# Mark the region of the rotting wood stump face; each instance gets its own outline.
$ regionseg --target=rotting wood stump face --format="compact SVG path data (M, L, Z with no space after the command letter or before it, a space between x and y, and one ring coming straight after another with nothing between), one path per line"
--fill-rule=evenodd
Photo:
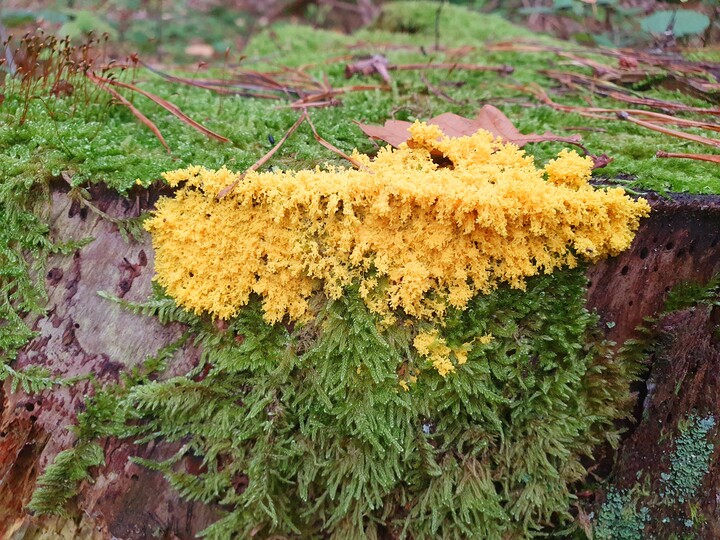
M597 310L605 324L607 337L619 343L633 336L636 328L643 322L643 318L657 313L663 306L667 294L676 284L687 281L705 283L715 274L720 272L720 196L697 196L675 195L671 200L654 195L648 198L653 209L650 217L643 220L630 249L589 269L588 308Z
M131 442L104 441L106 465L98 470L95 483L83 483L79 505L83 522L76 526L72 521L30 517L22 509L28 503L38 476L60 451L72 444L75 436L68 430L92 385L87 381L31 396L19 390L12 394L7 380L0 395L0 538L35 538L39 531L55 530L60 538L92 537L143 538L166 532L182 538L192 538L216 518L205 505L183 502L168 485L161 474L127 462L130 454L153 459L165 459L178 449L177 445L149 444L138 447ZM132 301L144 300L149 295L153 270L153 256L149 241L125 243L115 225L67 198L67 188L53 187L50 226L53 239L60 241L93 237L93 241L70 256L54 255L49 258L46 269L47 314L26 320L39 335L22 350L13 366L18 370L30 365L41 365L63 378L93 373L99 382L116 382L121 369L138 364L181 335L181 325L161 326L157 321L133 314L98 295L97 291L105 291ZM104 188L92 187L93 204L108 215L119 218L135 217L158 198L141 191L135 198L123 199ZM171 368L184 373L198 358L198 351L187 345Z
M672 458L678 450L678 436L683 431L693 431L693 424L687 419L712 417L717 425L720 416L720 307L701 306L670 314L659 321L654 338L661 345L650 360L651 367L639 412L639 421L622 445L615 468L615 486L619 489L630 490L639 485L648 493L662 496L662 504L657 504L644 497L639 498L638 505L649 505L653 510L643 532L646 538L688 538L714 540L720 538L720 446L716 444L709 456L707 473L702 471L703 457L701 451L685 457L690 467L699 470L697 485L687 485L687 491L695 490L694 496L685 496L676 489L663 496L668 489L661 475L672 470ZM704 443L715 438L697 437ZM693 520L691 506L695 507Z
M637 386L638 400L635 410L636 424L629 427L615 463L613 477L616 490L634 490L636 510L644 506L651 509L643 531L644 538L690 537L711 540L720 538L720 445L716 445L709 459L709 470L703 477L692 502L676 497L659 498L666 488L661 475L671 470L671 459L677 448L677 437L690 418L711 415L716 422L720 422L720 309L701 306L668 314L651 327L651 338L656 351L648 360L648 372ZM672 200L654 196L650 202L653 208L650 218L643 221L630 250L589 270L588 308L597 310L601 317L608 337L620 344L629 338L639 337L636 328L663 308L668 291L681 282L705 283L720 271L720 196L675 196ZM696 518L691 520L691 504L695 505Z
M72 444L73 436L68 430L81 406L89 382L30 397L21 391L10 393L7 381L0 393L0 533L17 540L37 538L51 530L59 538L144 538L160 532L167 538L191 538L217 518L205 505L183 502L159 474L127 462L129 454L162 460L178 448L174 445L150 444L138 447L131 442L105 441L106 465L96 472L96 482L83 484L77 506L81 521L31 517L24 512L39 475L58 452ZM67 197L67 186L53 186L50 234L59 241L93 236L94 241L70 256L51 256L47 266L48 313L27 321L39 335L23 349L14 366L20 369L29 365L42 365L64 378L93 372L100 382L115 382L120 370L140 362L180 335L180 325L161 326L157 321L132 314L97 295L97 291L106 291L131 301L147 298L153 273L153 256L148 237L141 242L126 243L115 226ZM632 336L637 325L662 307L667 291L680 281L705 281L720 270L720 197L677 197L671 200L652 197L653 214L643 222L630 250L589 269L588 307L599 311L608 337L620 343ZM691 397L676 406L667 401L649 407L649 417L676 415L693 406L695 398L720 395L717 378L720 366L702 367L697 362L719 362L717 355L696 356L694 367L688 367ZM134 217L154 203L160 193L141 190L126 200L97 185L90 189L94 206L115 218ZM631 476L639 465L635 456L648 456L657 433L643 424L629 437L619 474ZM187 344L170 370L176 373L184 372L198 361L198 351ZM653 369L652 376L673 386L678 369L662 372ZM707 328L707 321L695 321L696 330ZM712 470L712 482L719 482L720 471ZM669 360L662 365L681 365ZM668 392L659 388L656 397ZM681 354L672 348L668 354Z

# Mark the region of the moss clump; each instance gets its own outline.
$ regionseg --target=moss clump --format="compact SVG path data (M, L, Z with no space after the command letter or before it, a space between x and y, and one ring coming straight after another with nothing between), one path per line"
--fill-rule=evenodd
M464 347L467 360L445 379L411 347L415 329L403 323L384 328L361 299L357 287L349 287L342 298L319 305L314 320L293 330L264 322L260 302L252 301L224 330L174 307L172 301L161 296L135 309L171 322L180 317L203 348L202 364L186 375L163 381L142 380L111 400L93 399L89 406L97 434L119 434L117 411L123 411L134 436L184 442L181 451L164 463L141 462L164 472L171 484L185 497L223 508L221 519L204 532L208 538L285 535L306 538L367 538L389 530L403 538L529 537L570 520L571 486L586 475L582 462L601 441L618 442L613 420L624 416L629 396L626 388L637 366L615 362L596 332L597 318L584 309L582 297L585 279L580 269L529 278L526 292L503 287L470 300L466 310L451 309L438 336L452 348ZM189 472L184 459L201 459L203 468ZM398 381L417 375L404 391Z
M203 318L204 305L190 304L196 315L177 309L168 297L135 307L164 321L183 319L204 350L201 365L186 375L164 381L138 380L110 400L95 397L80 425L98 418L94 433L126 434L183 443L182 449L165 463L140 462L163 472L183 497L223 508L223 517L203 533L209 538L290 535L311 539L377 537L383 530L402 538L530 537L569 522L573 486L587 474L582 463L599 443L618 443L614 422L626 415L630 384L638 366L631 362L615 362L607 344L597 337L597 318L584 309L585 278L580 268L553 272L543 253L558 253L564 263L593 238L590 259L629 244L638 216L647 210L621 193L596 191L587 184L589 160L565 153L547 167L548 180L515 147L501 146L487 133L459 139L437 139L437 130L418 124L412 130L415 147L383 152L373 163L366 157L356 156L370 172L335 170L246 176L231 195L216 201L237 176L196 167L166 175L170 183L188 182L175 200L164 200L148 228L161 240L158 244L158 272L180 267L178 287L168 287L173 297L195 285L195 272L208 282L191 299L217 301L220 307L226 299L222 296L235 280L247 291L239 304L222 314L229 319L222 331ZM392 257L387 257L387 274L379 262L381 253L370 250L367 264L359 256L356 267L373 273L372 280L388 282L370 294L363 272L337 280L345 260L338 253L355 253L347 233L367 229L380 237L380 244L397 244L395 258L409 253L420 260L426 237L449 236L439 246L461 250L438 272L435 288L415 290L411 272L400 264L403 275L394 281ZM480 284L458 296L444 282L469 250L462 237L481 223L483 236L474 240L480 261L484 242L500 249L492 258L494 277L515 275L502 262L528 271L489 286L487 275L476 272ZM168 251L194 260L204 254L186 248L197 236L223 263L217 276L202 260L188 273L181 262L162 262ZM564 224L562 209L596 203L601 220L585 232L585 222ZM234 233L226 239L203 227L215 211L227 222L235 213L252 212L231 227ZM61 505L67 498L49 480L35 499L45 512L53 496ZM239 249L246 260L235 263L230 255L241 240L267 235L265 247ZM281 237L308 230L323 241L316 250L302 239L284 243ZM429 157L431 149L442 150L456 168L439 170ZM303 309L298 315L275 297L283 293L302 298ZM383 234L418 228L412 241L382 240ZM263 274L248 256L257 251L274 271ZM193 472L183 466L184 458L202 459L202 470ZM516 222L539 234L535 239L513 233ZM297 267L298 284L283 273L283 267ZM319 253L307 264L293 259L297 254ZM543 275L522 261L543 261ZM568 230L577 234L572 239L572 254L565 245ZM310 275L314 266L329 269L327 274ZM414 298L420 303L393 301L393 296ZM539 207L538 198L559 203ZM394 196L401 204L395 208L387 203ZM244 280L258 278L259 289ZM505 216L503 203L514 211Z

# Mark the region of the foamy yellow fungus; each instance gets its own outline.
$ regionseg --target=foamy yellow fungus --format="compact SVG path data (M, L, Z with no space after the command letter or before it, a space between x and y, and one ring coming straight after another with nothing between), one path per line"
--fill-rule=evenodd
M470 344L464 344L460 347L454 349L449 347L444 338L440 337L437 328L428 332L422 331L417 334L413 342L413 346L421 357L425 357L439 373L443 377L450 373L455 371L455 364L451 359L451 353L455 358L457 365L464 365L467 361L467 354L470 349Z
M491 334L487 334L480 337L479 340L480 343L485 345L488 344L494 340L494 336Z
M444 138L437 127L418 123L411 128L412 140L396 149L383 148L376 158L354 155L365 167L361 170L338 168L258 173L250 170L223 198L217 196L239 176L225 168L215 171L196 166L164 174L169 185L180 186L174 197L161 199L146 227L153 235L157 280L182 307L221 318L233 317L254 293L262 298L265 318L270 324L284 319L301 320L310 316L308 298L318 292L337 299L353 281L371 310L391 320L394 312L422 319L440 319L449 305L462 309L473 295L489 292L500 283L523 289L525 277L577 264L578 257L593 261L628 248L641 218L650 212L644 199L633 200L620 188L596 189L588 184L592 161L565 150L542 171L516 146L502 143L484 130L468 137ZM453 167L438 167L430 152L448 157Z

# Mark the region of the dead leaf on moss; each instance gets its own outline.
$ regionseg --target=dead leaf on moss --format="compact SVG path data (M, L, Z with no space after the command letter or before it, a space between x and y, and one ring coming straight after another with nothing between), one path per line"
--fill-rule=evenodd
M480 129L487 130L495 136L522 148L525 144L550 141L579 145L581 138L580 134L567 137L559 136L549 131L542 134L522 134L500 110L491 105L484 105L474 119L468 119L453 113L444 113L429 120L429 124L437 125L446 136L457 137L472 135ZM395 120L387 120L383 126L357 123L361 130L371 138L382 140L395 147L408 140L409 136L408 128L412 126L411 122Z
M363 58L345 66L345 77L349 78L356 74L366 76L378 74L387 85L391 83L390 71L408 71L434 69L444 69L450 72L458 70L473 71L483 71L496 72L502 75L507 75L514 72L514 68L508 65L492 66L468 63L454 62L432 63L390 64L387 58L379 53L368 58Z
M588 154L593 161L593 170L606 167L608 164L612 162L614 158L611 157L604 153L599 155Z
M208 44L204 43L192 43L185 48L185 54L191 56L207 58L212 58L215 52L212 46Z
M346 65L345 70L345 77L349 78L356 74L367 76L378 73L385 83L390 84L391 82L391 78L388 69L389 64L387 58L380 54L376 54L369 58L362 59L350 64Z

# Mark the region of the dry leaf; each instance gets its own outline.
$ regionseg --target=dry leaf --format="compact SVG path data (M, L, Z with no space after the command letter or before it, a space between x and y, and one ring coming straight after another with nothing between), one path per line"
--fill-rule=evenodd
M208 44L204 43L192 43L186 47L184 51L187 55L191 56L207 58L212 58L215 52L212 46Z
M615 159L604 153L600 155L596 155L590 154L589 155L593 161L593 170L606 167L610 163Z
M500 110L491 105L484 105L474 119L470 119L451 113L445 113L429 120L429 124L437 125L446 136L457 137L471 135L482 129L486 130L505 141L521 147L529 143L552 141L573 144L579 144L581 136L562 137L548 131L543 134L522 134ZM361 130L369 137L382 140L395 147L408 140L409 135L408 128L413 124L407 121L387 120L384 126L357 123Z
M376 54L369 58L360 60L351 64L346 65L345 70L345 77L349 78L355 74L367 76L375 73L379 74L385 83L390 84L391 78L388 69L389 64L387 58L380 54Z

